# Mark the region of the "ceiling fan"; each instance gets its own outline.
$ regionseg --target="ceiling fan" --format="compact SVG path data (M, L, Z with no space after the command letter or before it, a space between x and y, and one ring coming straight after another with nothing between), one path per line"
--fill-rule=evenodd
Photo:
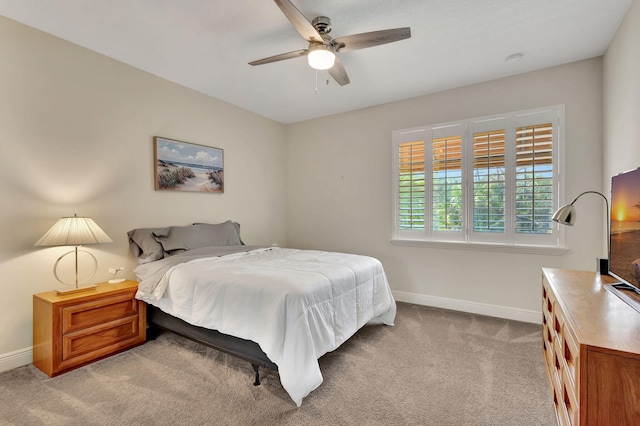
M346 52L398 41L411 37L410 27L406 27L362 33L333 39L329 34L332 30L330 17L320 16L313 19L311 24L290 0L274 0L302 37L309 42L308 48L285 53L250 62L249 64L255 66L307 55L309 64L313 68L322 70L327 69L333 79L342 86L351 82L343 66L336 53Z

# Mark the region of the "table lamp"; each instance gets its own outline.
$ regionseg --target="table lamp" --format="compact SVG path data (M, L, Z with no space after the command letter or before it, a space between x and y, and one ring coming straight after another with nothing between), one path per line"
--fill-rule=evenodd
M79 249L79 246L85 245L106 243L113 242L109 236L90 218L86 217L78 217L75 213L73 217L64 217L59 219L47 233L34 244L34 246L75 246L75 249L64 254L57 259L54 265L53 270L55 278L64 285L74 285L59 278L58 271L58 266L60 261L66 256L70 254L75 254L75 289L71 290L57 290L58 294L66 294L95 289L96 286L79 287L79 285L88 281L94 276L97 270L97 261L94 255L87 251ZM78 252L84 252L90 255L93 260L94 268L90 276L79 283L78 276Z
M573 226L576 219L576 212L574 205L580 197L586 194L596 194L601 196L604 200L606 205L607 217L606 225L607 225L607 259L598 258L597 263L597 272L608 274L608 260L610 248L609 234L610 236L609 204L607 198L602 193L595 191L585 191L577 196L570 204L562 206L556 211L552 217L552 221L559 223L559 224Z

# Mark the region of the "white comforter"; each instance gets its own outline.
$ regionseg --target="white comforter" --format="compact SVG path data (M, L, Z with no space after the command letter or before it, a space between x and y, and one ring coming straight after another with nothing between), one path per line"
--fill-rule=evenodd
M296 404L300 406L303 398L323 382L317 358L337 348L366 323L382 323L393 326L396 312L396 307L381 263L376 259L364 256L329 252L274 248L269 248L217 257L202 258L170 267L158 283L142 282L137 297L187 322L258 343L267 356L278 366L281 383Z

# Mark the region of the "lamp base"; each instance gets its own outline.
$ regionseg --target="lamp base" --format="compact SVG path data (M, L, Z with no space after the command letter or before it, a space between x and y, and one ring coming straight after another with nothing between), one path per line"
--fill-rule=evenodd
M97 285L92 285L90 286L83 287L77 288L73 288L68 290L64 290L56 289L56 294L59 295L67 295L90 291L97 289Z
M609 262L607 258L596 258L596 270L599 274L604 275L608 275L609 271Z

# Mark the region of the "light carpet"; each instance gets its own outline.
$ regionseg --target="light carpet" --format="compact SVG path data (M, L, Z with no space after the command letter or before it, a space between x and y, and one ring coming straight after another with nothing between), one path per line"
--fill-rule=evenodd
M557 424L543 366L541 327L537 325L398 302L396 326L366 326L339 348L319 359L324 383L304 399L298 409L281 386L277 372L261 369L261 386L253 387L253 371L250 364L170 333L163 333L156 339L136 348L54 378L49 378L32 365L0 373L0 424L5 425L371 425L550 425Z

